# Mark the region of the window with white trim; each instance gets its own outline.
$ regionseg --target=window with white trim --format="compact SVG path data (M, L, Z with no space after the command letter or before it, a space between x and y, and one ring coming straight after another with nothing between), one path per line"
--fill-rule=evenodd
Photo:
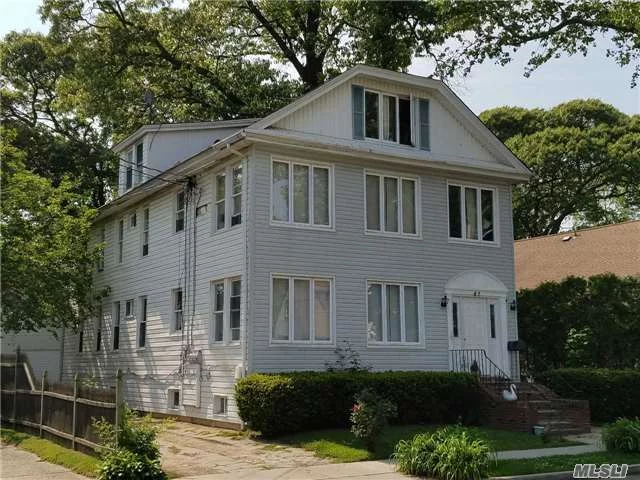
M120 335L121 313L120 302L118 301L113 303L113 350L115 351L119 350Z
M173 409L179 409L180 405L180 389L178 388L169 388L168 391L168 408Z
M449 238L481 242L488 242L495 243L497 239L495 227L496 209L496 190L492 188L486 188L454 184L448 184Z
M172 291L172 303L173 307L172 314L172 331L177 332L181 331L183 327L183 292L182 288L177 288Z
M138 348L145 348L147 341L147 331L148 309L148 301L146 296L142 296L144 297L140 297L140 315L138 323Z
M369 172L365 172L366 230L370 232L393 233L404 235L417 235L419 230L418 206L419 200L418 179Z
M125 306L125 319L128 319L134 316L134 299L130 299L126 301Z
M100 250L98 254L97 265L97 271L100 272L104 271L105 261L106 235L106 228L103 224L100 229L100 236L99 240L101 245Z
M130 190L133 186L133 164L134 166L133 157L133 151L132 149L127 152L126 156L125 165L126 163L125 170L125 190Z
M241 164L227 166L224 170L216 174L214 180L214 229L217 231L233 227L242 223L242 183L243 173Z
M212 307L211 338L211 342L228 343L240 341L241 317L241 280L237 278L225 279L212 282L211 287L211 303Z
M118 263L122 263L123 261L124 238L124 219L120 219L118 222Z
M144 162L143 158L144 152L144 147L142 142L136 145L136 184L140 184L143 182Z
M399 143L406 145L412 145L412 116L411 101L409 97L405 97L386 94L369 90L365 90L364 109L364 127L365 137L369 139L380 139L387 142Z
M420 324L421 318L420 286L416 284L369 281L367 285L367 314L368 318L367 333L369 344L419 344L421 340Z
M332 280L328 278L318 278L287 276L272 276L272 287L271 340L275 343L330 343L333 338L333 303Z
M274 159L272 163L272 191L271 200L272 222L278 223L305 226L332 227L333 223L332 200L332 170L330 166L298 162L288 160Z
M214 407L213 405L214 410L213 414L222 415L226 415L228 412L228 397L220 395L214 395L213 397Z
M180 191L176 193L175 214L175 232L179 232L184 230L185 220L185 195L184 191Z
M150 211L148 207L143 210L143 217L142 240L142 257L147 256L149 252L149 241L150 219Z
M134 211L130 216L129 219L129 228L131 229L135 229L137 225L137 212Z

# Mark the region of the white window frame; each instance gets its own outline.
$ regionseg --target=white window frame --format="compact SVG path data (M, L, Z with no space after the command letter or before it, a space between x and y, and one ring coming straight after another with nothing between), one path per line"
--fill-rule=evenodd
M422 283L418 282L395 281L372 279L368 279L365 284L365 320L367 328L369 323L368 289L371 284L377 284L381 285L382 299L382 326L383 340L379 341L370 339L368 333L368 327L365 332L367 342L367 347L379 347L386 348L399 346L404 347L423 348L425 340L424 329L424 319L423 288ZM401 341L398 342L386 340L388 336L387 299L386 287L390 285L400 287L400 303ZM406 335L405 308L404 296L404 287L417 287L418 305L418 342L409 342L405 341Z
M126 321L132 318L135 318L135 299L131 298L132 299L127 299L125 302L125 313L124 317ZM128 304L131 304L130 313L127 314Z
M236 275L234 276L214 279L210 281L210 309L209 332L209 340L210 344L219 345L239 345L241 340L244 327L244 313L243 298L245 294L242 275ZM231 323L231 315L230 304L232 283L236 281L240 281L240 338L237 340L232 340ZM222 340L215 340L215 315L218 311L215 308L215 285L222 283L224 288L223 297L223 312Z
M498 191L497 187L489 185L452 181L447 181L446 194L446 213L447 237L449 243L458 243L482 245L496 247L500 247L499 210ZM450 186L460 187L461 191L461 237L450 237L449 190ZM476 199L478 210L477 221L478 235L478 239L470 239L466 238L466 213L465 188L471 188L476 189ZM483 190L492 191L493 209L493 219L494 241L487 241L482 239L482 222L481 191Z
M150 206L146 206L142 208L142 220L141 237L140 254L141 258L147 257L149 256L150 234ZM145 244L145 234L147 238L147 250L146 255L144 251Z
M113 312L112 331L112 335L111 348L112 352L118 352L120 349L120 344L122 329L122 319L121 302L116 300L113 304ZM119 347L115 348L115 339L118 338L118 346ZM118 330L118 332L116 336L116 326Z
M105 267L105 261L106 239L106 226L102 225L100 228L100 239L101 249L98 255L97 265L96 268L97 272L103 272Z
M149 305L148 296L139 296L139 315L137 316L136 327L136 350L145 350L148 344L149 309ZM144 345L140 346L140 341L141 325L143 322L145 325L145 341ZM146 312L145 309L145 299L146 301Z
M129 216L128 226L129 230L133 230L137 228L138 221L137 216L137 210L134 210Z
M419 176L400 174L376 170L371 170L365 169L363 178L364 194L364 229L366 235L396 236L419 239L422 238L421 213L421 182ZM398 206L398 232L392 231L386 231L385 220L384 187L384 178L393 178L397 180ZM367 210L368 206L367 197L367 176L377 176L379 180L379 212L380 230L367 229ZM404 233L402 195L402 180L413 181L415 185L414 196L414 209L416 233Z
M125 224L124 217L122 217L117 220L117 242L118 246L117 257L118 264L124 264L124 236Z
M282 156L271 156L270 171L270 182L269 186L270 192L270 207L269 211L270 219L270 225L322 230L335 231L335 196L334 166L328 163L320 162L299 158L294 158ZM309 183L308 187L309 201L309 223L294 222L294 215L293 174L294 165L305 166L309 168ZM273 178L274 162L288 164L289 193L288 200L288 221L274 220ZM329 224L327 225L314 223L314 210L315 206L313 184L313 167L328 169L328 180Z
M170 294L171 304L170 316L171 320L170 327L170 332L173 334L181 334L184 328L184 309L185 301L184 290L182 287L178 287L171 290L171 296ZM179 291L182 295L181 300L181 306L180 310L176 309L176 300ZM177 318L179 311L182 317L180 330L177 327Z
M132 149L133 153L133 156L135 156L135 168L136 168L134 180L133 185L136 186L144 183L144 166L145 150L144 141L139 141L141 142L136 143ZM140 145L142 148L142 159L138 159L138 148Z
M244 221L244 189L246 168L242 161L227 165L221 169L213 172L212 223L212 231L215 233L230 230L241 226ZM225 215L225 222L224 227L218 228L217 223L218 204L217 193L217 177L224 174L225 180L225 194L224 199L219 201L224 201ZM238 194L241 198L241 222L235 225L231 225L233 210L233 200ZM239 193L233 195L233 170L240 167L242 173L241 188Z
M213 414L219 416L225 416L225 417L229 415L229 399L228 395L224 395L214 394L213 397ZM221 405L224 405L224 408L220 408Z
M178 234L186 230L187 201L187 194L183 189L176 191L173 197L173 223L172 230L173 234ZM182 224L182 229L177 231L177 225L178 215L181 211L183 213ZM178 199L181 193L183 196L183 208L181 209L178 208Z
M273 273L270 275L269 296L269 332L270 346L298 346L302 345L316 347L336 346L336 311L335 276L319 275L296 275L281 273ZM287 279L289 291L288 298L289 326L289 337L287 340L273 339L273 279ZM309 340L294 340L294 308L295 304L294 299L294 288L295 280L304 280L310 282L310 292L309 300L310 306L309 319L310 323L309 336ZM329 340L315 340L315 281L320 281L329 282L330 302L330 306L329 310L330 314L329 323L330 333Z
M414 139L416 135L414 130L416 129L414 118L414 102L412 96L408 95L402 95L366 88L364 88L363 95L363 134L365 140L370 141L402 146L403 147L415 147L414 143ZM383 100L385 96L395 98L396 124L396 140L383 140L383 117L384 113ZM378 94L378 138L370 137L366 136L366 93ZM413 144L409 145L400 143L400 122L399 101L402 98L409 101L410 115L410 129L411 127L410 137Z
M171 410L179 410L182 404L182 393L181 388L177 387L169 387L167 390L168 395L167 408ZM178 395L178 401L179 399L178 405L175 405L174 400L174 395L177 391Z
M132 146L124 155L124 180L123 184L125 193L135 187L135 173L134 168L135 164L134 159L134 149ZM131 182L132 183L128 184L128 180L129 170L131 173Z

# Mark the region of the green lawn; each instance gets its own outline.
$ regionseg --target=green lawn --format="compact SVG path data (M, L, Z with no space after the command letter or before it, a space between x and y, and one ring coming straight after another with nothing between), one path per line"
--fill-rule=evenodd
M363 443L356 439L348 429L337 429L303 432L278 438L276 442L297 446L314 452L316 456L332 459L337 462L349 462L389 458L398 442L403 439L411 439L415 434L434 431L437 426L413 425L388 426L381 436L375 453L368 452ZM496 451L529 449L575 445L579 445L579 442L571 442L562 438L546 440L531 434L476 427L466 427L473 436L484 440Z
M491 470L490 474L493 476L508 476L563 471L573 471L574 467L576 463L615 464L640 464L640 453L621 453L597 452L595 453L586 453L575 455L562 455L528 459L500 460L497 463Z
M99 463L98 459L89 455L63 447L53 442L9 429L1 427L0 432L1 442L17 446L17 447L35 454L45 461L63 466L77 473L90 477L96 477Z

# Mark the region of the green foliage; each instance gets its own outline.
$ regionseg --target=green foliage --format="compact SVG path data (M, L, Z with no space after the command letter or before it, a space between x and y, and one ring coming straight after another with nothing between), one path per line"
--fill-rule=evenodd
M422 423L454 423L460 418L467 423L477 420L482 398L476 378L470 374L447 372L293 372L278 374L253 374L238 381L235 388L236 400L241 418L254 429L268 436L321 428L345 427L349 425L349 416L355 395L364 389L368 389L396 404L399 413L395 420L399 424Z
M345 340L338 345L334 351L337 358L334 362L325 362L325 368L329 371L366 371L371 370L372 367L363 363L357 350L353 348L352 344L349 341Z
M356 438L363 440L369 451L375 452L376 442L380 434L388 423L389 419L397 416L397 409L394 403L378 395L370 390L366 389L355 395L355 402L350 415L351 427L351 431Z
M602 433L602 438L608 451L618 451L632 453L640 453L640 420L637 416L635 419L620 418L611 424L604 426Z
M549 368L578 367L632 368L640 365L640 280L634 277L620 278L610 274L603 274L584 279L571 276L560 282L547 282L534 289L518 291L519 336L528 344L527 358L528 368L537 373Z
M488 477L491 457L489 448L483 440L476 439L461 427L447 428L445 427L431 434L420 434L409 440L402 440L396 446L393 456L397 463L397 468L404 473L411 475L426 476L447 480L480 480Z
M162 470L159 459L150 459L146 457L138 455L131 451L124 448L108 449L104 454L101 465L99 469L99 480L118 480L122 479L133 480L164 480L168 478L166 474Z
M576 226L613 223L628 219L633 211L640 206L640 186L634 173L640 170L640 116L628 116L609 105L595 99L569 101L547 111L536 109L529 110L518 107L501 107L484 112L479 116L495 134L531 169L534 175L527 184L517 186L514 190L514 224L516 238L553 234L558 232L563 222L571 216Z
M609 422L621 417L627 417L632 418L640 416L640 371L636 369L625 369L621 370L603 369L578 368L573 369L564 369L550 370L537 375L536 379L541 383L545 384L562 397L589 400L592 422Z
M77 327L86 317L92 307L92 274L95 263L95 253L88 249L91 221L95 212L85 204L81 195L73 192L72 181L65 178L55 187L50 180L33 173L25 167L25 154L11 144L16 132L2 128L1 134L3 142L0 148L3 163L1 176L2 200L0 228L2 267L2 331L33 331L42 328L53 329L62 326Z
M103 446L100 473L100 480L113 480L123 478L161 480L168 478L161 468L159 446L156 438L160 429L158 425L154 424L150 416L138 418L133 410L123 407L120 426L117 433L117 443L116 439L116 429L113 424L103 419L93 421L93 427Z

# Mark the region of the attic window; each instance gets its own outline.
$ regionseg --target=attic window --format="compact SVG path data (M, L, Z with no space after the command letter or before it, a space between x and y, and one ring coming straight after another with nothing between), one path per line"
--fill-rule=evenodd
M365 90L364 113L364 124L365 137L371 139L380 139L387 142L399 143L406 145L411 145L411 103L409 98L402 97Z

